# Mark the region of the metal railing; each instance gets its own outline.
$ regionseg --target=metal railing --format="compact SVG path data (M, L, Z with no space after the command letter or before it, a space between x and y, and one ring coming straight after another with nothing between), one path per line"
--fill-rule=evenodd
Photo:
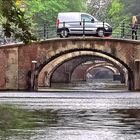
M56 25L43 24L41 27L33 27L31 31L36 36L38 40L46 40L52 38L56 38L60 36L57 33L57 29L58 29ZM112 28L112 33L111 37L113 38L128 39L132 39L132 27L131 23L125 22L124 22L117 24L118 25L111 23L113 24L110 24ZM87 35L87 30L90 30L87 26L89 22L83 20L83 21L68 22L64 22L60 23L60 29L67 29L67 24L69 23L74 24L72 25L79 23L77 24L81 25L82 33L80 33L80 35L85 36ZM7 38L4 34L4 32L1 28L0 33L0 45L12 43L16 43L21 42L21 41L17 39L13 36L9 38ZM140 40L140 24L137 24L136 35L137 37L135 38L134 36L134 39ZM109 31L103 30L103 36L104 38L105 34L109 34L111 32ZM103 29L106 28L106 23L104 22L101 23L103 24L102 27ZM75 27L73 27L73 29L77 29L78 31L77 26ZM97 36L97 34L93 34L92 36ZM62 32L64 35L65 36L65 32ZM135 37L135 34L134 35Z

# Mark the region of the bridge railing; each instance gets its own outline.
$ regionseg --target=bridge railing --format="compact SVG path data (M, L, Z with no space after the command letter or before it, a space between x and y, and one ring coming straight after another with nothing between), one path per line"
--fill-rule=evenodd
M128 22L124 21L126 22L117 23L119 24L110 23L110 24L112 28L112 35L110 37L114 38L127 39L132 39L132 24ZM38 38L42 40L46 40L46 39L59 37L59 35L57 35L57 26L55 25L44 24L41 29L35 30L33 31ZM77 24L78 22L79 26L80 24L82 29L82 33L81 35L85 36L86 34L86 28L87 30L86 24L90 22L86 21L74 21L70 22L63 22L58 24L61 24L61 29L66 29L67 27L65 26L69 23L73 24ZM137 40L140 40L140 24L137 24L137 30L136 28L137 36ZM104 30L104 34L110 34L110 31L108 31ZM102 22L102 23L103 28L107 28L105 26L105 22ZM72 28L74 29L78 28L76 26ZM95 35L91 35L93 36L97 36L97 34L93 34ZM66 33L64 32L63 32L64 34Z
M57 37L56 30L57 32L57 28L56 25L43 24L41 27L34 27L32 30L33 34L37 37L38 40L45 40L51 38L56 38Z
M112 28L112 35L109 37L115 38L128 39L132 39L132 24L128 22L123 22L116 24L112 23L110 24ZM40 35L40 38L45 39L57 37L60 37L57 34L57 26L55 25L50 25L44 24L43 34L42 38ZM67 28L66 26L68 23L75 24L79 23L79 26L81 23L82 33L81 35L85 36L86 34L87 36L86 29L89 27L86 27L86 23L90 23L88 21L84 21L80 22L78 21L74 21L72 22L62 22L61 24L61 28L63 29ZM137 34L137 40L140 40L140 24L135 25L137 26L136 32ZM110 34L110 31L108 31L104 30L104 34ZM105 22L102 22L102 23L103 28L107 28L105 26ZM97 34L93 34L95 35L91 35L93 36L97 36ZM74 30L74 28L76 29L77 27L73 27ZM66 33L64 32L63 32L64 34Z
M46 23L39 27L33 27L32 29L32 33L36 36L38 40L46 40L52 38L58 38L59 36L57 34L57 26L55 25L51 25L47 23ZM112 23L110 24L112 28L112 35L110 37L114 38L127 39L132 39L132 27L131 23L127 22L123 22L118 24L117 25ZM0 30L0 45L12 43L16 43L21 42L19 39L15 39L14 35L13 35L9 38L7 38L4 34L4 32L2 28ZM87 30L86 24L89 22L85 21L78 21L79 25L81 24L82 32L81 36L82 35L85 36L86 34L86 28ZM137 40L140 40L140 24L137 24L137 30L136 28L137 36ZM66 24L69 23L73 23L73 24L77 23L77 20L75 23L75 21L73 22L65 22L61 23L61 28L64 29L66 28ZM109 31L103 30L103 34L108 34L111 32ZM103 28L107 28L105 26L105 22L102 22L103 25L102 26ZM97 36L95 33L93 36ZM75 29L77 28L76 26ZM134 39L136 39L135 37ZM65 35L65 32L64 33Z
M132 25L131 23L127 22L122 22L121 24L120 22L117 26L112 24L113 31L112 34L113 39L114 38L129 39L133 39L140 40L140 24L138 24L134 25L137 27L134 29L132 29ZM132 30L134 31L135 29L135 33L132 34ZM133 37L134 35L134 39Z

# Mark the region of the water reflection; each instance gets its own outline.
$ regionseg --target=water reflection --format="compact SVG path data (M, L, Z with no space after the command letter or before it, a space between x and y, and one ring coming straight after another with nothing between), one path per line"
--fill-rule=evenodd
M119 121L125 125L123 126L127 126L128 129L129 127L129 129L121 131L123 132L121 133L125 133L129 132L131 134L135 134L140 133L140 110L136 109L131 110L133 109L127 109L125 110L117 110L118 115L119 114L123 114L122 119Z
M16 139L13 137L18 136L16 137L20 136L20 140L21 138L25 139L30 138L30 136L35 134L32 130L36 129L34 128L39 128L46 127L50 124L56 124L57 120L57 112L52 110L40 111L42 110L26 110L18 108L14 106L5 105L1 105L0 108L0 139L9 139L7 140Z
M76 90L100 90L105 89L103 90L109 89L107 90L120 89L118 90L123 89L127 89L127 87L125 83L121 83L120 81L114 81L110 79L99 79L93 80L89 79L88 81L83 81L67 83L52 83L52 88L59 89L68 89L73 90L71 89Z
M63 97L58 93L61 98L49 98L28 99L24 98L16 99L1 99L0 101L10 105L0 105L0 139L9 140L117 140L140 140L140 98L139 94L130 95L134 98L128 98L131 96L127 93L119 93L117 94L113 93L112 98L105 96L108 94L92 95L92 99L90 99L85 96L85 98L80 98L78 95L78 99L71 99ZM82 108L82 105L86 106L89 102L92 107L88 107ZM103 104L104 107L100 107L96 104ZM79 104L76 104L77 100ZM64 94L69 94L68 92ZM48 104L51 103L51 106ZM78 109L76 106L78 105ZM54 106L58 106L57 108ZM80 105L81 103L81 109Z

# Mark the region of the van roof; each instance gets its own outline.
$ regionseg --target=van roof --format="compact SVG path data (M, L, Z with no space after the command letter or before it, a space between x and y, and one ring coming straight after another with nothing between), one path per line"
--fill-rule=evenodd
M64 22L65 20L65 22L70 21L80 21L80 13L78 12L62 12L58 14L58 20L59 18L60 22Z
M80 15L82 14L86 14L92 16L90 14L82 12L62 12L58 13L58 20L59 18L60 22L69 21L80 21L81 19ZM98 20L96 18L93 19Z
M64 14L62 15L66 14L64 15L70 14L68 15L73 14L71 15L75 14L79 15L82 14L86 14L88 13L80 12L61 12L57 15L60 15Z

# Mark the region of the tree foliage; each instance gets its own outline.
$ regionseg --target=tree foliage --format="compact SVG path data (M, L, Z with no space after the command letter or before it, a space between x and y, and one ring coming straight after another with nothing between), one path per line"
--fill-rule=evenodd
M131 19L133 15L136 15L140 20L140 4L139 0L132 0L134 1L130 0L89 0L89 5L88 3L87 11L93 15L98 19L102 20L109 21L116 23L118 23L125 19L125 20L127 19Z
M26 11L27 11L26 13L29 18L30 16L30 20L31 18L33 23L37 23L39 25L44 24L42 23L49 22L51 24L55 24L56 22L57 15L59 12L68 11L83 11L81 10L85 9L85 0L75 0L77 1L73 0L69 1L70 0L51 0L47 1L43 0L25 0L25 1L27 7Z
M73 0L69 1L70 0L47 0L49 1L41 0L0 0L0 9L1 13L0 17L5 33L6 36L9 37L12 35L26 43L30 43L31 41L35 39L32 34L31 32L31 28L32 30L34 24L38 25L38 26L42 27L44 23L49 22L50 25L55 25L57 16L58 13L64 11L83 11L85 8L85 0L76 0L78 1ZM20 4L24 5L24 11L21 9ZM17 6L16 4L17 1Z
M123 22L127 22L128 25L128 20L130 16L129 17L129 13L126 13L125 10L127 9L126 6L127 3L121 2L124 0L90 0L90 4L89 2L88 7L87 9L89 13L90 13L98 19L102 21L104 21L110 23L110 24L113 28L114 35L115 34L117 35L121 34L121 28L123 24ZM130 21L129 22L130 24Z
M138 0L119 0L125 5L124 12L125 10L125 14L134 15L139 15L140 11L140 1Z
M134 1L130 0L119 0L125 5L124 9L124 13L128 15L130 19L132 16L137 16L139 24L140 24L140 1L138 0L132 0Z
M127 14L124 14L124 10L125 6L124 4L119 1L121 0L112 0L112 2L109 8L108 9L108 17L111 21L112 22L116 23L117 24L123 22L125 20L127 20L128 16Z
M19 7L17 7L14 0L1 0L0 2L1 16L3 17L2 24L2 25L4 29L5 36L10 37L13 35L16 37L14 38L18 38L25 43L30 43L32 39L33 40L35 39L31 33L30 30L30 24L29 24L27 19L25 18L23 10L22 12Z
M107 20L108 18L108 10L111 4L112 0L90 0L87 4L87 12L94 16L98 19L103 20Z
M85 11L86 9L86 4L85 6L86 0L70 0L72 1L68 0L67 0L66 9L63 10L68 11L72 11L76 12Z

